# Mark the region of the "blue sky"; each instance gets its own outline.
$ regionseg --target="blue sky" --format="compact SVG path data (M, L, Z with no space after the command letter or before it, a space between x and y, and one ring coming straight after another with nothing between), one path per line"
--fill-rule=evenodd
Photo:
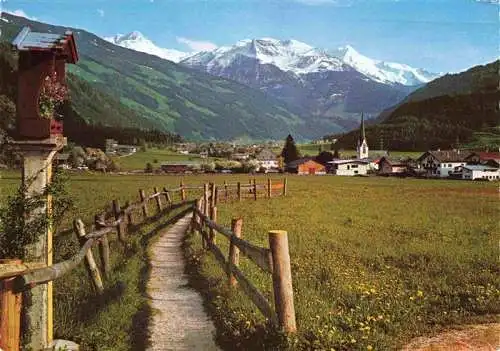
M300 40L313 46L330 49L349 44L365 55L377 59L405 63L437 72L457 72L475 65L493 61L499 57L499 0L166 0L3 0L3 9L12 12L19 11L40 21L83 28L103 37L138 30L161 47L190 51L232 44L240 39L267 37Z

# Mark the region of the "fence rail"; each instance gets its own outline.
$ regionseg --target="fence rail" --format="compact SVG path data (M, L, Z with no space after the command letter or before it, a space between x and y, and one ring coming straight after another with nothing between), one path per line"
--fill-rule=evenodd
M110 273L110 257L109 234L116 232L119 241L125 244L131 226L142 224L167 210L184 206L189 206L177 216L193 213L192 229L201 232L204 245L212 252L227 274L231 286L239 285L263 314L274 323L280 325L287 332L295 331L295 318L293 308L293 297L291 293L291 275L287 286L282 271L276 271L277 254L288 262L278 264L290 270L287 242L286 255L273 251L273 246L266 248L256 246L240 238L242 220L236 221L232 229L228 229L218 224L216 220L217 210L216 205L218 201L242 200L244 190L256 201L258 196L270 198L274 195L286 195L286 178L281 182L273 185L269 178L266 184L257 184L255 179L247 184L240 183L217 185L187 186L181 181L180 186L172 189L163 188L161 192L157 187L149 196L143 189L139 189L139 201L133 203L127 202L123 208L117 199L111 202L112 211L97 213L94 218L94 230L87 233L84 223L78 218L73 221L73 228L80 245L79 251L69 259L49 266L38 263L23 263L18 262L3 264L0 260L0 302L2 306L0 317L0 349L19 351L21 292L39 285L47 283L68 274L84 261L90 278L97 294L101 295L104 291L102 273L106 279ZM244 275L238 267L239 252L245 255L264 271L273 275L275 303L274 311L267 300ZM230 252L227 260L216 243L215 232L220 233L230 241ZM202 199L187 201L187 192L202 189ZM96 264L92 248L99 244L100 267ZM180 202L174 203L171 196L179 192ZM149 212L152 200L156 206L154 214ZM292 313L285 308L291 303L286 299L291 299ZM134 219L138 213L142 214L140 221ZM265 193L258 194L259 190L265 190Z
M214 256L228 276L229 286L234 287L240 285L242 289L262 313L267 318L286 332L296 332L296 326L295 313L294 309L290 259L288 247L287 231L272 231L268 232L269 242L269 248L258 247L241 238L242 219L233 219L231 230L220 225L216 221L218 194L220 188L211 183L210 188L205 185L203 197L199 199L193 207L193 214L191 228L193 232L197 231L202 237L203 247L212 252ZM245 276L239 268L239 252L244 255L265 272L272 274L275 310L272 308L269 302L264 296ZM252 188L254 198L257 199L257 189L267 189L267 197L272 197L273 184L269 178L266 185L257 185L255 180L250 184L243 186L237 183L238 199L241 199L241 187ZM227 259L217 244L215 232L222 234L230 243ZM274 185L274 189L280 190L280 194L286 195L286 178L282 183ZM230 185L224 184L225 197L227 200L227 189Z

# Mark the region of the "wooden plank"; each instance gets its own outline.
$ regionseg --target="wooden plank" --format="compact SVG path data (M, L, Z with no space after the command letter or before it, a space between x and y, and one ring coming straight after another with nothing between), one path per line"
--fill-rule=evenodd
M277 319L276 314L265 297L262 294L244 275L239 268L229 264L229 268L243 290L265 317L271 320L275 324L277 323Z
M9 278L1 281L0 282L0 348L9 351L18 351L20 347L21 323L22 293L14 291L14 278Z
M232 236L230 239L232 244L233 244L240 249L240 252L250 259L260 268L265 272L272 273L272 261L271 252L269 249L256 246L242 239Z
M92 251L90 246L85 255L85 258L87 270L92 281L94 287L98 293L98 294L102 294L104 291L104 289L100 273L94 258ZM73 223L74 230L77 237L80 241L85 240L85 227L83 223L80 219L76 219Z
M258 266L266 272L272 273L272 260L269 249L259 247L249 243L247 241L237 238L231 230L223 227L210 219L208 217L204 216L202 212L196 209L195 210L209 228L215 230L223 235L239 248L242 253L249 258Z
M86 253L90 250L95 241L96 240L92 238L87 240L76 255L67 260L58 263L51 266L27 271L16 277L14 284L16 290L24 290L27 288L31 288L37 285L45 283L59 278L73 270L85 257Z
M32 270L46 267L47 265L42 262L34 262L32 263L12 263L0 264L0 280L17 276Z

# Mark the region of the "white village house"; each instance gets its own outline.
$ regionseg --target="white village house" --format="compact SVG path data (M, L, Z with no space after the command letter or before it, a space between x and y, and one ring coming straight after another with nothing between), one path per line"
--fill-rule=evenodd
M257 154L255 158L259 165L259 168L264 168L267 172L267 170L276 169L276 171L279 167L279 163L278 160L277 155L268 149L263 149Z
M438 150L436 151L428 151L418 158L417 163L418 161L419 168L424 169L429 177L445 178L454 173L456 167L465 166L467 162L465 160L470 153L465 151L457 150L446 150L442 151Z
M468 165L461 167L457 167L456 174L461 174L461 178L465 180L473 180L482 179L492 181L500 179L500 169L496 167L492 167L487 165Z
M331 164L330 173L337 175L344 176L366 175L368 171L369 167L369 162L364 160L356 159L349 160L334 160L327 163Z

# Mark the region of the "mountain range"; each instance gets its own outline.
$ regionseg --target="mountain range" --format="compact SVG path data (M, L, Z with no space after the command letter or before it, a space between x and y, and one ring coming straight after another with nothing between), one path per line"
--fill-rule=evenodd
M438 75L402 64L373 60L359 53L353 47L348 46L329 52L296 40L280 40L269 38L241 40L231 46L223 46L210 51L194 53L180 53L160 48L137 31L124 35L106 39L118 45L161 56L193 69L238 82L261 91L282 101L293 111L314 123L328 123L338 125L340 130L349 130L356 127L361 113L373 118L385 109L398 103L419 86L437 77Z
M119 34L113 37L105 37L108 41L120 46L147 53L178 63L196 67L203 66L209 72L216 72L222 68L232 64L240 55L255 59L262 64L271 64L285 72L291 72L297 75L302 75L310 73L345 70L347 65L370 78L380 83L412 86L424 84L441 75L421 69L417 69L404 64L382 61L369 58L361 54L349 45L330 51L313 47L305 43L295 40L279 40L271 38L247 39L239 41L233 45L220 47L213 50L194 53L162 48L158 46L138 31L134 31L124 35Z

